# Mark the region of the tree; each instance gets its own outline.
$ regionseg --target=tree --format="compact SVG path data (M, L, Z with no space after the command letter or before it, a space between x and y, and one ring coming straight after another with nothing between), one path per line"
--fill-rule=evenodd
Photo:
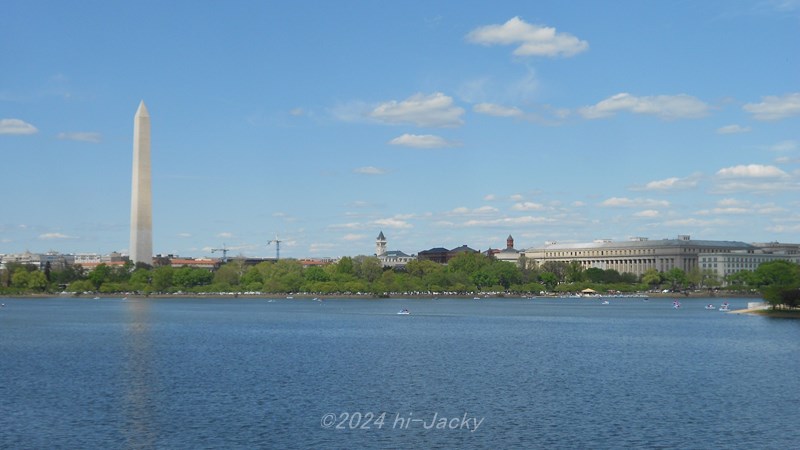
M172 287L174 270L171 266L167 265L163 266L160 266L152 270L152 285L155 291L160 292L167 292Z
M112 272L110 267L104 263L102 263L97 266L89 273L88 278L94 285L95 289L99 289L99 288L105 281L109 281Z
M642 276L642 282L648 285L652 288L661 284L663 280L662 274L655 268L651 268L646 270Z
M542 285L543 283L548 290L552 291L558 283L557 275L551 272L543 272L539 275Z
M371 256L358 256L353 259L354 273L357 277L365 280L371 283L378 279L383 274L383 264L377 257Z
M669 270L663 275L664 281L670 284L672 290L678 290L679 287L682 288L686 286L688 282L688 279L685 272L681 269L676 267Z
M584 277L584 269L578 261L571 261L568 265L566 269L566 281L572 283L583 281Z

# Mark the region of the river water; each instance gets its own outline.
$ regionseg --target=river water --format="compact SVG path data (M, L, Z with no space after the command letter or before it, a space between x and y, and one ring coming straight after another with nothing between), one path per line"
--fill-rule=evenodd
M794 448L800 440L797 420L800 409L800 321L731 314L703 308L727 300L733 309L746 307L747 299L682 299L682 308L672 309L672 299L610 299L608 306L595 299L381 299L293 299L4 299L0 312L0 448L699 448ZM396 314L407 307L410 315Z

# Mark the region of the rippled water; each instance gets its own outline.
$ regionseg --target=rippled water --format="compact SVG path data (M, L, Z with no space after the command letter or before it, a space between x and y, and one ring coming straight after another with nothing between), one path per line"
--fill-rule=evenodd
M58 299L5 299L0 314L0 447L10 448L442 448L794 448L800 439L796 421L800 398L795 382L800 369L800 321L704 311L704 305L721 299L686 299L680 311L671 308L672 299L614 300L607 306L596 300L359 300L171 299ZM746 299L729 299L733 309L746 306ZM401 308L410 308L411 316L396 315Z

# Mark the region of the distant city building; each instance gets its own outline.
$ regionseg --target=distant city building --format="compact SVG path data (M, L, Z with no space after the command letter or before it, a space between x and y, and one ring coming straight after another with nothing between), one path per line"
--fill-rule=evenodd
M488 253L496 259L500 261L512 262L518 265L521 253L521 252L514 248L514 241L513 237L509 234L506 244L506 248L499 250L494 250L490 249L487 253Z
M762 244L753 244L758 248L753 252L739 251L735 251L728 253L716 253L701 255L699 259L699 266L702 271L711 271L723 281L726 276L734 274L741 271L755 271L761 264L779 260L785 260L796 264L800 264L800 252L797 244L768 245L761 247Z
M427 260L442 264L446 264L454 257L462 253L479 253L478 251L471 248L466 245L461 246L451 250L441 247L433 248L428 250L420 251L417 256L417 260Z
M616 242L609 240L601 240L590 243L546 243L543 247L526 249L524 253L527 259L536 266L540 266L550 261L577 262L585 269L596 268L605 270L612 269L622 273L641 275L651 268L664 273L676 267L687 272L699 267L701 256L709 254L723 254L736 252L753 253L758 247L742 242L730 241L693 240L687 235L682 235L675 239L649 240L645 238L637 238L624 242Z
M44 270L49 264L50 270L61 270L74 263L74 255L66 254L61 254L54 251L50 251L46 253L32 253L28 251L20 254L8 254L0 256L0 268L5 268L6 264L10 263L14 263L33 266L40 270Z
M387 240L382 231L381 231L376 239L376 256L382 263L384 267L400 268L417 259L415 256L407 254L401 251L395 250L391 251L387 250Z

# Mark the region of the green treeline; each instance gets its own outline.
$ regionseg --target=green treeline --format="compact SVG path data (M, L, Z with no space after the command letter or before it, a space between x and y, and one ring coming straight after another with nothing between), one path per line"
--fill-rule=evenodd
M276 294L300 293L319 294L370 294L374 295L443 293L462 294L489 292L528 295L543 292L568 293L590 288L602 293L609 292L624 293L666 289L675 292L690 289L716 289L724 283L710 271L684 271L676 268L663 273L651 269L641 276L596 268L584 269L577 263L549 262L534 268L523 259L521 268L512 263L499 261L479 253L464 253L452 259L447 266L428 261L412 261L402 270L385 269L377 258L365 256L345 257L332 265L305 267L297 260L289 259L246 266L239 260L232 260L215 271L186 267L174 268L168 265L153 267L129 264L113 267L102 264L87 274L77 265L61 270L38 270L32 266L10 263L0 273L0 295L68 292L77 293L131 293L146 294L240 292L254 292ZM727 277L725 289L746 292L763 292L767 300L792 305L793 292L800 286L800 266L786 261L774 261L760 265L754 272L742 271Z

